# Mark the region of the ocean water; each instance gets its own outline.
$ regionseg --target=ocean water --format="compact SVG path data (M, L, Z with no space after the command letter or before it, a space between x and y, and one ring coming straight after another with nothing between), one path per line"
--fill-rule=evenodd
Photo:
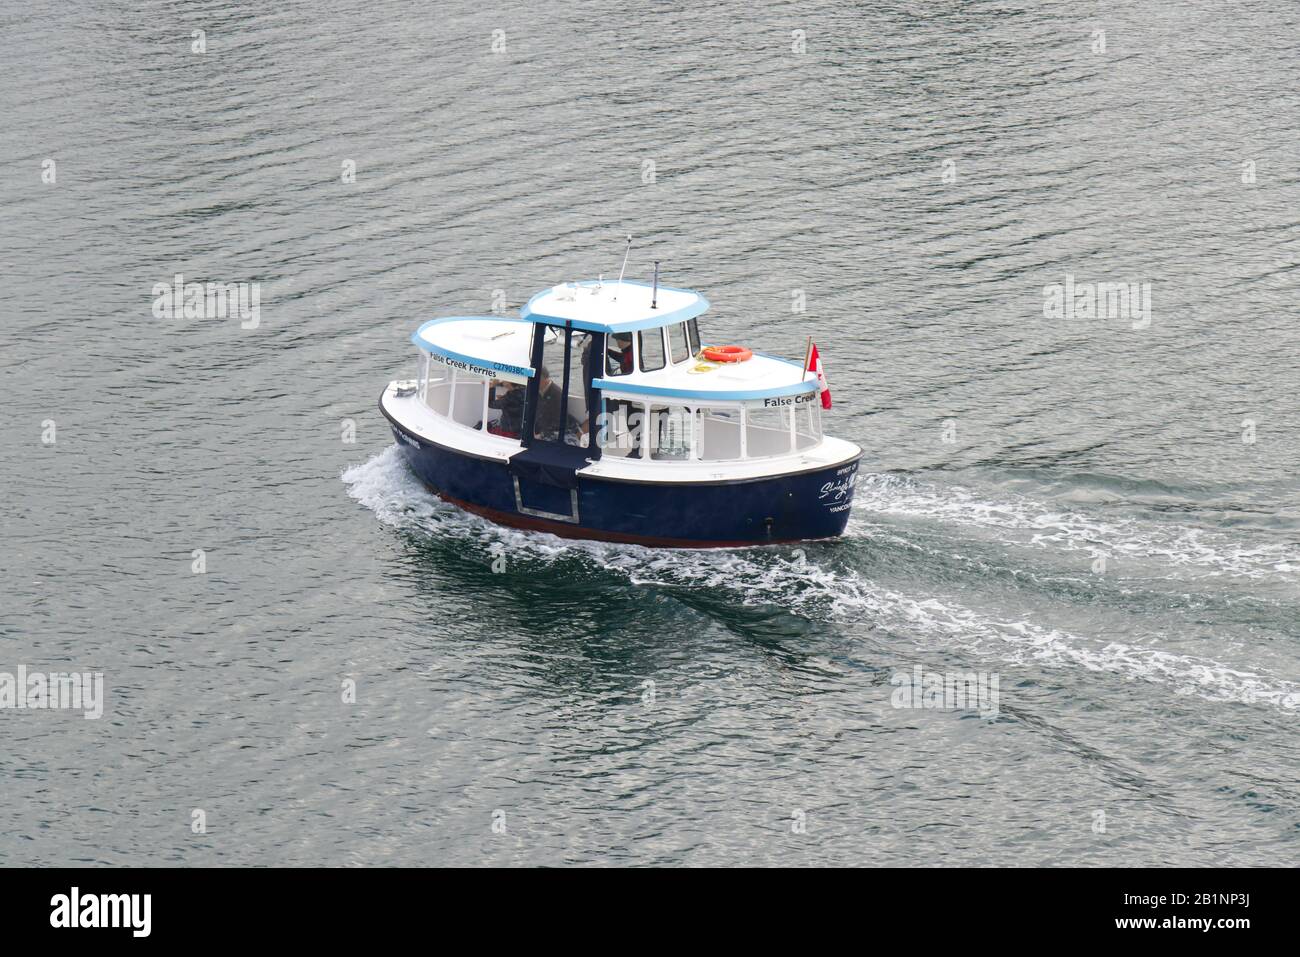
M0 395L0 672L102 672L104 712L0 708L0 864L1287 865L1300 847L1300 183L1296 65L1300 9L1264 2L1076 3L528 4L77 2L45 7L0 2ZM825 427L865 448L854 511L843 540L777 548L686 552L576 542L500 529L438 501L406 469L375 403L384 384L416 369L409 334L425 318L517 307L556 281L618 273L625 234L636 236L628 275L697 288L713 302L704 335L796 357L816 337L836 400ZM256 320L156 317L154 284L186 280L259 284ZM998 692L996 707L906 707L899 681L921 675L973 674ZM1124 315L1048 314L1054 285L1145 288Z

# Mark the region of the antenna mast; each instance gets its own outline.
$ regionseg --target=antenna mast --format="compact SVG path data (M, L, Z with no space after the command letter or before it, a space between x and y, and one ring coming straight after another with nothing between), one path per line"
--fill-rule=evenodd
M627 264L633 237L629 234L626 241L626 247L624 260L619 274L618 285L621 286L625 269ZM612 297L613 301L617 301L617 289L614 296Z

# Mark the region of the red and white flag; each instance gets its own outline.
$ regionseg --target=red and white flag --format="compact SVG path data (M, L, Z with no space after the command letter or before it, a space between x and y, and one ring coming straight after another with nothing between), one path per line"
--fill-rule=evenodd
M821 400L823 409L830 409L832 405L832 399L827 380L823 371L817 347L814 342L810 347L807 370L815 373L819 387Z

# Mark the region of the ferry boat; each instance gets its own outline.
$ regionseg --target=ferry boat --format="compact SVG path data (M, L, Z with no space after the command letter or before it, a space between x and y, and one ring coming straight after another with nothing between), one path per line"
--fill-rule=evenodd
M534 295L516 316L460 316L428 320L411 336L420 356L419 378L389 383L378 403L414 472L442 499L499 524L571 537L666 547L730 547L776 544L839 536L847 525L861 449L851 442L822 435L822 378L804 365L736 346L705 346L699 320L710 304L694 290L659 286L657 268L654 282L593 280L564 283Z

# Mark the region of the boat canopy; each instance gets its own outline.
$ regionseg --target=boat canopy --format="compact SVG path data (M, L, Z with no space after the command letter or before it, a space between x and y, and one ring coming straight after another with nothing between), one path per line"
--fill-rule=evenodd
M816 380L805 374L797 362L755 353L749 361L724 365L700 364L695 357L651 372L634 371L624 376L595 378L592 384L595 388L624 397L736 402L752 402L789 397L801 397L805 402L819 390Z
M660 285L656 288L644 282L625 280L605 283L600 279L561 284L534 295L520 312L524 320L562 325L571 324L572 328L593 332L626 332L666 326L698 317L708 310L709 302L697 292Z
M490 316L486 317L451 317L435 319L423 323L411 338L415 345L439 363L481 378L525 382L534 375L530 360L532 345L532 322L507 317Z
M732 403L765 407L800 406L814 399L818 389L816 378L796 362L758 353L743 362L719 363L701 361L702 339L695 319L709 308L706 299L693 291L629 281L605 283L590 281L560 285L535 295L521 311L522 318L503 316L456 316L427 321L412 335L412 342L434 362L457 372L460 379L501 380L525 384L535 378L537 361L558 376L566 366L567 341L582 349L581 364L574 358L575 380L612 398L651 403Z
M411 339L425 357L417 388L419 401L435 416L471 431L516 443L542 468L555 469L558 461L587 463L607 457L704 463L756 459L807 452L822 443L818 380L799 363L743 349L738 361L707 360L697 317L708 309L707 300L692 291L632 282L596 282L566 284L537 294L521 311L522 318L496 315L437 318L422 324Z

